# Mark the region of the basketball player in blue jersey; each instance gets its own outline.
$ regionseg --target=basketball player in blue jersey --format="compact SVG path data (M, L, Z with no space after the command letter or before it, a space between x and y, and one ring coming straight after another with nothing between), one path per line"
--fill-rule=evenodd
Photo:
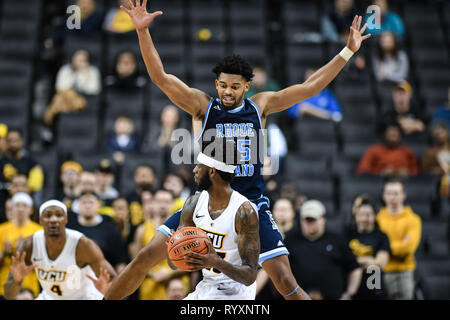
M268 274L278 291L287 299L302 299L309 298L298 285L290 269L288 254L276 225L270 213L268 199L263 196L264 186L261 174L261 160L249 159L248 154L254 152L249 145L249 134L259 134L260 129L264 129L267 115L285 110L295 104L317 94L335 78L355 52L359 50L361 43L371 35L362 36L367 26L361 27L362 17L356 15L350 28L346 47L329 62L314 73L303 83L294 85L276 92L261 92L248 99L244 99L244 95L249 89L253 75L252 70L248 63L238 56L225 57L213 70L217 77L215 81L218 97L214 99L201 90L190 87L175 76L165 72L162 62L152 40L148 26L162 11L148 13L146 9L147 0L136 0L136 6L129 0L129 8L121 6L130 16L137 32L142 55L151 79L168 97L173 103L192 116L194 133L201 139L208 129L216 129L216 137L225 138L229 135L234 142L241 141L235 147L247 163L243 163L236 171L237 177L231 186L257 205L259 211L261 252L259 262ZM144 270L152 267L156 260L165 258L165 242L170 234L170 230L177 230L180 212L177 212L161 227L151 242L126 270L126 281L119 276L116 280L119 285L113 286L106 298L123 298L131 287L136 288ZM131 275L130 269L139 274ZM242 130L242 139L238 139ZM134 283L129 281L132 276Z

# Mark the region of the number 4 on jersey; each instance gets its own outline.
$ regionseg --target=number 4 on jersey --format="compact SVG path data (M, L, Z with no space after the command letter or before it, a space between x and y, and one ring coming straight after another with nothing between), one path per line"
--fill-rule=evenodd
M59 295L60 296L64 295L63 294L61 289L59 285L54 285L51 287L51 291Z

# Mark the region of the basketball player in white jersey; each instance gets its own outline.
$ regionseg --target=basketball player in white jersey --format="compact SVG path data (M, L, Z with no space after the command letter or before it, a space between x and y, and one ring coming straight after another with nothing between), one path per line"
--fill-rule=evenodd
M187 256L188 264L198 270L202 269L203 280L199 282L194 292L190 293L185 299L190 300L254 300L256 293L256 281L258 261L260 251L259 226L257 208L245 197L231 188L230 183L234 175L235 167L216 160L199 152L198 163L193 172L195 181L203 191L188 198L182 210L179 228L189 226L196 226L202 229L207 233L211 240L208 253L204 255L192 252Z
M15 299L21 287L21 283L24 278L31 270L35 269L38 279L43 290L36 300L101 300L109 285L109 278L116 275L114 269L105 259L101 250L95 242L77 231L65 228L67 221L67 208L62 202L55 200L50 200L40 205L39 218L43 229L35 233L21 242L18 248L16 255L12 257L12 264L10 274L5 286L5 298L10 299Z

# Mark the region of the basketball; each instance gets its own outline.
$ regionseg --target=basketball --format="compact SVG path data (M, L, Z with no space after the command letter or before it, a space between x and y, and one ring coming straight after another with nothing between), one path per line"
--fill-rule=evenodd
M201 254L206 254L208 250L207 244L210 240L207 234L202 230L196 227L185 227L176 231L169 240L168 245L168 255L171 262L178 268L182 270L188 271L192 271L195 269L184 264L187 262L184 257L188 251L195 252Z

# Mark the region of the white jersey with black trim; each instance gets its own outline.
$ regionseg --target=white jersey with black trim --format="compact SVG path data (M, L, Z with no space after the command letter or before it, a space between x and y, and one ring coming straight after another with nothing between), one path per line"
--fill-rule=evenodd
M237 265L243 264L238 249L238 237L235 226L235 217L238 210L243 203L249 200L238 192L233 190L227 207L217 219L211 219L208 208L209 198L209 193L206 191L202 191L194 211L193 218L194 224L206 232L210 238L213 246L218 255L230 264ZM213 281L219 283L234 281L218 270L213 268L202 270L204 280L209 282ZM251 203L257 213L257 207Z
M43 229L33 234L33 245L31 261L37 265L35 271L41 286L43 290L36 300L101 300L103 296L95 287L93 283L86 275L96 278L95 274L89 265L81 269L77 266L76 259L76 250L79 239L84 235L77 231L65 228L66 240L64 248L58 257L54 260L50 260L47 253L44 233Z

